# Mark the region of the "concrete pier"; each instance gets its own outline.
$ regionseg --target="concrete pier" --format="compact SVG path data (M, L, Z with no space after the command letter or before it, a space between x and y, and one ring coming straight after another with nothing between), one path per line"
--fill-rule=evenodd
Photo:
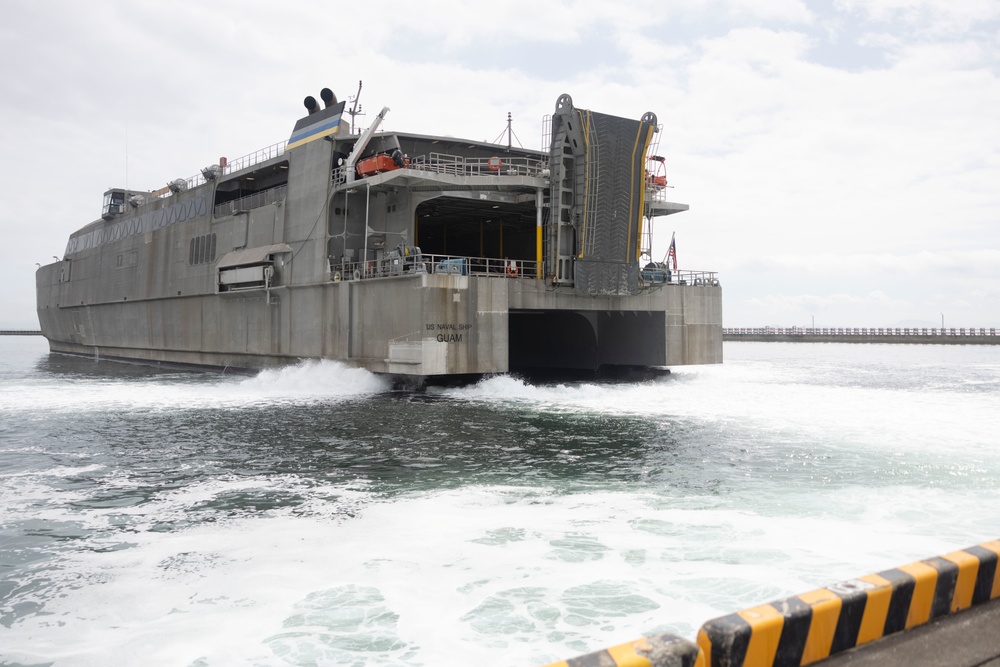
M836 343L926 344L958 344L962 345L977 344L1000 344L1000 336L995 328L849 328L764 327L754 328L733 328L725 327L723 331L723 341L775 342Z

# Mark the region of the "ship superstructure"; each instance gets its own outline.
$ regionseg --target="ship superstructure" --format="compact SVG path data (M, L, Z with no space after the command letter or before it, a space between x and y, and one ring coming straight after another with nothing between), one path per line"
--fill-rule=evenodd
M288 141L232 162L222 159L189 179L177 179L158 191L108 190L101 218L71 235L63 259L37 271L38 319L53 352L164 364L219 368L251 369L292 363L301 358L330 358L381 373L416 378L500 373L521 369L601 370L722 362L721 289L714 273L677 270L648 256L653 219L687 210L688 206L667 201L661 158L655 155L659 128L652 112L634 120L575 108L568 94L560 97L546 127L548 151L380 129L385 107L364 132L353 133L345 104L324 88L322 108L311 96Z

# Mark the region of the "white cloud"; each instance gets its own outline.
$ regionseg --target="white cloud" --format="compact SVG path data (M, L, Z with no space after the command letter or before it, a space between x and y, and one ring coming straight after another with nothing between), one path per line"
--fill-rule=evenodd
M790 311L822 311L831 307L846 306L853 308L875 306L892 310L898 310L906 307L910 304L906 300L894 299L881 291L877 290L864 294L852 294L841 292L823 296L819 295L805 294L798 295L770 294L762 297L750 299L746 303L772 312L785 310Z
M0 228L8 242L0 252L0 279L8 286L0 310L11 326L33 320L33 265L61 252L69 233L98 215L102 190L125 180L125 123L128 127L128 179L132 186L155 188L174 178L190 176L222 155L233 158L286 138L306 96L328 85L344 99L364 79L363 103L371 114L383 105L391 106L386 128L493 140L512 111L515 131L526 146L539 146L540 121L561 93L570 93L580 106L635 117L653 110L665 128L659 138L675 200L691 204L691 212L657 221L660 255L676 229L683 267L722 271L727 324L753 324L757 308L803 321L794 299L807 299L844 318L880 317L911 305L914 311L951 312L961 300L973 304L968 316L1000 323L995 266L1000 266L1000 145L997 2L846 1L822 10L795 0L684 0L675 3L515 2L486 6L450 0L389 4L379 9L379 30L359 13L314 0L284 3L279 21L270 2L230 0L202 5L104 2L10 3L0 32L0 55L17 66L0 70L0 138L10 157L0 168L6 188ZM866 60L863 67L840 65L836 49L819 64L815 49L832 39L888 56ZM871 296L880 289L889 301Z
M774 271L792 271L800 273L827 275L848 273L852 275L905 274L924 274L930 271L947 272L952 275L972 275L997 278L1000 271L1000 249L981 249L958 251L935 251L927 250L911 254L895 255L886 253L874 254L852 252L850 248L844 248L842 252L834 253L766 256L754 261L758 267L763 265ZM747 266L748 262L744 260L735 266Z
M946 315L946 325L956 327L995 328L1000 325L996 318L983 318L981 310L984 305L998 306L998 298L987 299L970 294L967 298L939 299L928 298L928 294L894 295L881 290L870 291L817 293L795 293L775 292L740 300L724 312L725 325L738 327L769 326L807 326L836 327L938 326L941 315Z
M977 23L988 21L1000 17L1000 6L993 0L837 0L836 5L841 8L864 15L870 20L887 23L900 22L923 33L932 34L942 34L964 32Z
M747 18L765 20L774 20L783 22L807 24L813 22L813 16L804 3L798 0L730 0L726 3L731 17L739 19Z

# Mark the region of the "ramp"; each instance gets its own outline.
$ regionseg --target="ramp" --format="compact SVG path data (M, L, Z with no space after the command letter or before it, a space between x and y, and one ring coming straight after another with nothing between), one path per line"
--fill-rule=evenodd
M647 112L639 121L574 108L570 96L562 95L558 100L552 122L552 141L550 149L551 187L551 218L555 231L550 248L557 284L574 285L577 294L596 295L633 295L639 292L639 253L644 207L646 153L656 127L656 115Z

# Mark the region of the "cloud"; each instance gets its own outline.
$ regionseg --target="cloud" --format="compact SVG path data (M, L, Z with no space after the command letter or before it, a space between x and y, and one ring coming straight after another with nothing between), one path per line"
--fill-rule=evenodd
M868 21L901 24L905 27L923 34L936 35L966 32L977 24L988 22L1000 17L1000 7L992 0L963 0L959 2L952 0L837 0L836 7L864 16Z
M834 293L825 296L812 294L790 295L779 294L749 299L746 303L772 312L777 311L822 311L831 307L840 306L847 306L854 308L872 306L897 310L910 306L908 301L892 298L880 290L876 290L865 294Z
M0 309L11 325L33 320L33 266L62 251L69 233L97 217L104 188L127 183L149 189L194 173L223 154L231 159L287 138L304 96L329 85L344 99L364 80L362 125L383 105L392 107L385 128L493 140L504 128L508 110L524 146L541 145L541 120L562 92L583 107L636 118L653 110L663 126L657 151L666 156L671 198L691 205L690 212L656 221L658 256L677 230L682 267L721 271L726 315L754 321L756 308L797 316L794 302L774 300L791 290L844 317L878 317L910 303L915 311L946 312L964 299L981 318L1000 318L995 274L1000 246L1000 127L999 6L991 1L843 0L833 5L784 0L682 0L671 2L517 1L486 7L450 0L390 4L380 10L378 31L360 15L324 2L289 0L277 21L272 3L253 0L190 4L96 2L8 3L0 30L0 52L13 66L0 70L0 139L11 157L0 168L6 191L0 226L7 242L0 252L0 278L7 287ZM871 296L876 288L889 297L888 303Z
M983 306L1000 306L998 296L986 297L970 294L965 297L940 299L925 293L895 296L881 290L851 292L841 291L826 293L788 293L778 292L737 300L724 310L725 326L809 326L834 327L937 326L944 314L948 326L982 328L999 327L1000 323L995 316L983 316Z
M770 20L791 23L807 24L813 22L813 15L802 1L796 0L729 0L729 13L731 17L740 19L749 18L764 20Z
M732 268L753 266L759 269L821 275L849 274L854 275L905 274L925 274L929 272L946 272L951 275L960 274L996 278L1000 260L1000 249L983 249L939 252L928 250L904 255L857 253L846 247L843 253L827 253L808 255L774 255L733 263Z
M765 325L786 326L796 325L803 326L840 326L891 326L893 322L907 318L912 310L913 304L906 300L892 298L883 292L877 290L866 293L855 293L838 292L824 295L814 294L792 294L774 293L742 300L733 312L728 311L724 314L726 326L761 326Z

